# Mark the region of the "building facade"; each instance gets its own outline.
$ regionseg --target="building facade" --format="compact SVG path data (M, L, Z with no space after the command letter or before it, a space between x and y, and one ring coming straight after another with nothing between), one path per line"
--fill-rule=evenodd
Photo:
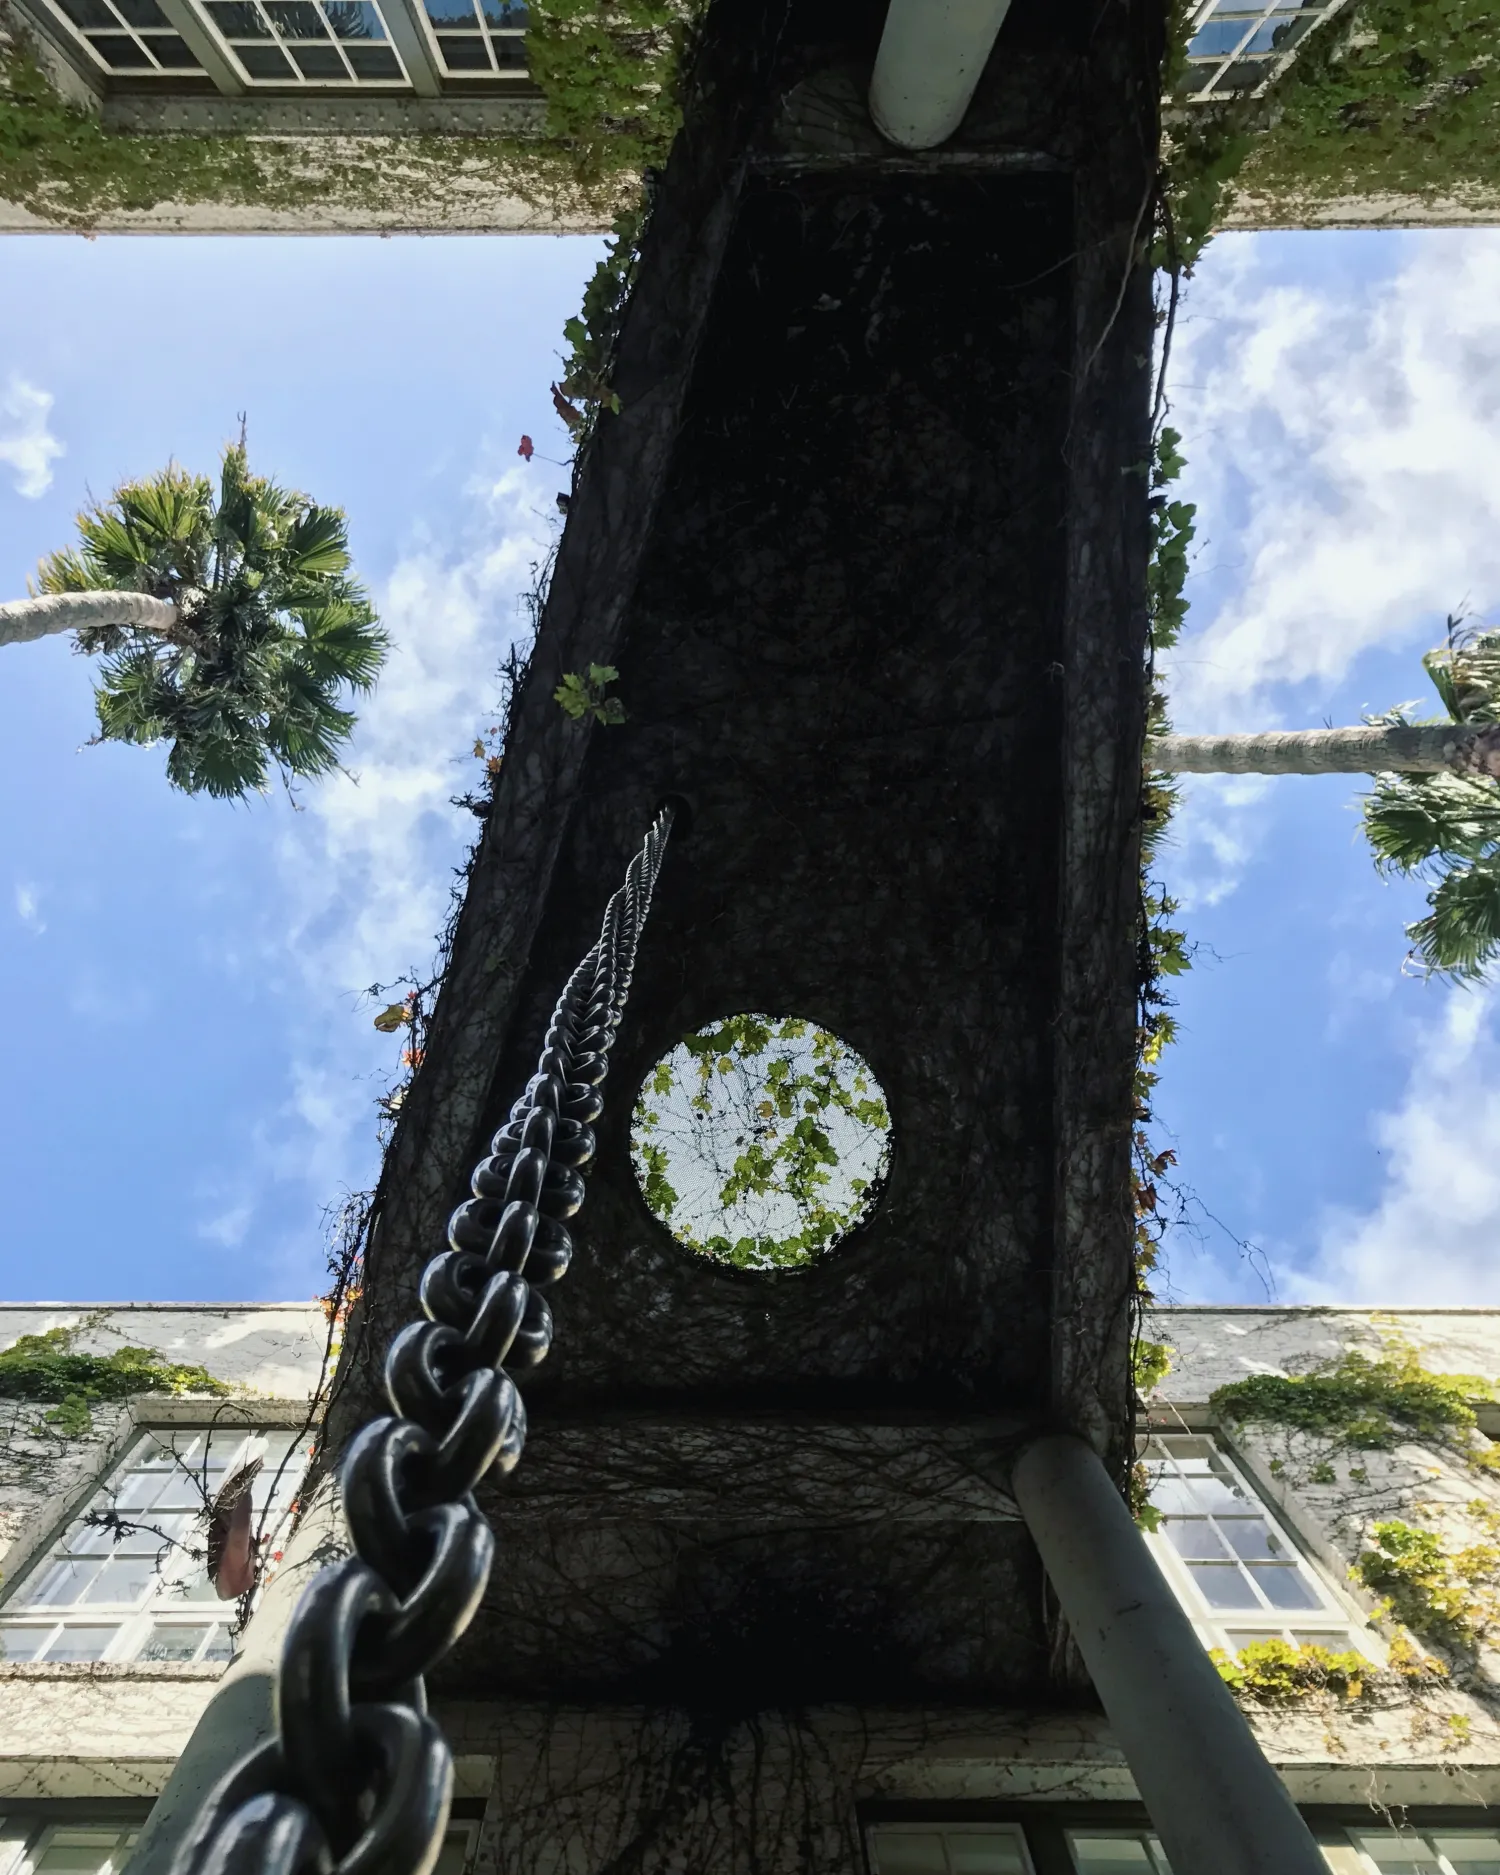
M1176 1309L1157 1311L1145 1328L1167 1364L1138 1420L1148 1544L1338 1875L1494 1875L1500 1868L1500 1479L1490 1464L1500 1420L1489 1379L1500 1372L1500 1310ZM273 1646L284 1603L234 1575L234 1481L244 1477L254 1555L272 1574L294 1516L326 1379L327 1323L316 1305L13 1307L0 1311L0 1542L0 1875L114 1875L216 1688ZM458 1789L444 1875L613 1868L627 1850L640 1867L866 1870L877 1875L1158 1875L1167 1867L1107 1722L1091 1711L869 1703L745 1713L710 1739L681 1708L477 1699L470 1692L437 1707L457 1755ZM110 1397L123 1349L144 1349L176 1388ZM20 1350L85 1360L62 1401L54 1372L16 1362ZM537 1423L536 1457L563 1433ZM878 1551L888 1503L866 1533Z

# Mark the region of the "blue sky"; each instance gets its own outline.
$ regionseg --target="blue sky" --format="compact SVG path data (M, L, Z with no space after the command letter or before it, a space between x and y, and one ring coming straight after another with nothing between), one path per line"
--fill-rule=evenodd
M492 718L496 666L522 621L517 600L554 535L565 442L549 408L561 332L600 249L592 239L21 239L5 242L9 293L0 309L0 596L18 596L39 555L65 542L78 503L168 459L208 466L244 410L254 464L349 510L356 558L399 645L350 755L353 779L237 808L172 795L156 753L81 746L92 729L89 668L58 641L0 653L0 934L10 1067L0 1094L0 1293L15 1299L301 1298L321 1287L320 1212L375 1172L374 1102L394 1073L401 1040L375 1034L364 987L426 963L473 820L448 803L473 780L472 739ZM1339 721L1422 693L1418 657L1450 608L1500 605L1500 234L1221 236L1189 289L1173 367L1173 400L1201 518L1190 627L1170 673L1180 728L1241 728ZM1324 780L1190 784L1163 867L1200 956L1180 995L1183 1041L1165 1058L1160 1125L1177 1149L1192 1228L1174 1232L1167 1289L1179 1299L1500 1303L1500 1087L1489 998L1403 977L1403 927L1421 894L1379 881L1357 841L1356 785ZM524 430L540 452L528 468L514 453Z

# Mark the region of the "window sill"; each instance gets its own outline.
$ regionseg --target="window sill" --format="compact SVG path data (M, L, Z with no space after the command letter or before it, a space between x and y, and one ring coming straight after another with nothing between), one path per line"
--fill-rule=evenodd
M40 1681L117 1680L140 1681L215 1681L222 1677L231 1662L0 1662L0 1681Z

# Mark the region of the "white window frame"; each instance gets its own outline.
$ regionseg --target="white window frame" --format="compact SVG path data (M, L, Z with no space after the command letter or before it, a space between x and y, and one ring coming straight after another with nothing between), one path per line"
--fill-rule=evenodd
M195 55L192 64L168 67L155 62L151 49L154 41L171 37L188 44L174 24L169 30L159 27L136 27L127 22L118 8L111 8L119 17L119 24L110 27L82 28L66 14L56 0L42 0L48 14L93 70L117 84L129 85L141 80L149 84L166 80L200 80L208 74ZM122 33L146 51L152 62L144 66L128 67L111 65L88 36L91 31Z
M436 25L430 17L423 0L411 0L411 6L435 70L445 85L499 82L525 84L530 82L529 66L524 58L520 64L501 66L495 42L520 41L524 54L526 29L495 28L484 18L481 0L470 0L474 22L471 26ZM458 68L449 66L439 39L439 33L483 42L492 64L490 68Z
M232 65L239 78L253 91L326 91L338 94L374 92L386 95L408 95L413 88L408 66L391 30L389 14L403 0L371 0L385 34L381 40L344 40L334 31L321 0L304 0L315 10L328 35L320 41L300 41L282 34L268 15L264 15L268 33L253 40L229 38L206 4L190 0L203 27ZM365 45L383 48L396 58L398 75L375 78L363 77L354 72L353 61L344 59L350 77L305 76L292 53L295 45L333 46L343 59L344 47ZM290 73L267 77L251 74L240 55L241 49L254 46L274 48L290 68ZM243 0L255 12L264 13L254 0Z
M1475 1866L1472 1860L1453 1861L1434 1846L1435 1841L1475 1841L1494 1850L1484 1861L1500 1861L1500 1832L1493 1826L1487 1829L1440 1825L1410 1825L1396 1833L1377 1826L1350 1825L1340 1828L1350 1847L1346 1865L1351 1875L1356 1867L1361 1875L1381 1875L1381 1863L1363 1846L1363 1842L1394 1833L1425 1852L1432 1875L1464 1875ZM1330 1859L1334 1875L1344 1875L1344 1869Z
M1340 1594L1308 1558L1222 1443L1211 1435L1153 1432L1147 1440L1141 1458L1149 1466L1161 1453L1210 1458L1264 1520L1269 1531L1294 1561L1298 1575L1317 1598L1316 1607L1302 1610L1273 1609L1227 1610L1210 1606L1164 1528L1142 1534L1206 1648L1219 1648L1233 1657L1246 1641L1279 1638L1295 1643L1299 1639L1325 1646L1332 1652L1357 1651L1378 1665L1384 1660L1384 1650L1376 1634L1351 1601Z
M113 1838L94 1875L119 1875L144 1826L140 1821L125 1822L103 1817L66 1821L50 1821L30 1827L18 1818L13 1835L0 1819L0 1875L32 1875L50 1847L61 1837L92 1837L101 1847L105 1838ZM12 1851L9 1861L3 1858L6 1846Z
M880 1860L880 1839L916 1835L930 1837L936 1835L942 1840L946 1875L956 1875L949 1840L975 1836L1008 1838L1018 1850L1022 1870L1028 1875L1034 1875L1034 1867L1023 1826L1016 1822L882 1822L869 1823L865 1830L865 1840L871 1875L883 1875Z
M202 1567L178 1550L165 1549L152 1586L134 1601L51 1604L33 1599L30 1592L46 1572L73 1554L109 1557L112 1551L101 1542L84 1551L78 1536L90 1511L119 1508L118 1497L128 1478L143 1472L141 1460L151 1446L173 1452L185 1473L202 1460L204 1440L218 1441L227 1457L215 1460L215 1474L221 1484L250 1456L257 1441L289 1439L287 1463L277 1493L279 1514L265 1526L266 1547L274 1556L308 1461L293 1456L302 1436L295 1427L221 1421L202 1424L137 1425L121 1453L97 1479L90 1493L0 1593L0 1663L15 1666L37 1665L130 1664L151 1672L165 1666L228 1666L236 1602L187 1596ZM100 1652L80 1661L44 1658L61 1630L113 1630ZM168 1661L143 1657L156 1627L203 1630L191 1657ZM7 1658L3 1651L6 1632L40 1636L35 1652ZM138 1522L145 1526L183 1513L141 1509ZM268 1490L282 1461L278 1456L261 1473Z
M1321 29L1349 3L1344 0L1277 0L1197 0L1187 35L1186 61L1189 69L1211 68L1211 75L1201 87L1184 95L1187 104L1214 102L1262 95L1296 57L1298 49L1310 34ZM1194 54L1193 43L1209 25L1228 21L1242 26L1234 47L1226 52ZM1253 52L1246 50L1265 25L1278 25L1304 19L1309 24L1288 46ZM1260 73L1252 85L1227 84L1230 73L1241 66L1254 66Z
M1113 1827L1068 1827L1063 1832L1071 1865L1078 1875L1088 1875L1087 1869L1075 1853L1075 1845L1082 1841L1101 1841L1117 1844L1133 1844L1143 1849L1145 1858L1143 1875L1173 1875L1159 1840L1149 1826L1118 1825Z
M59 1836L114 1838L94 1875L119 1875L145 1824L142 1818L125 1821L107 1815L91 1818L38 1821L0 1815L0 1875L34 1875L40 1861ZM453 1875L472 1866L479 1830L478 1821L461 1819L450 1822L434 1875Z

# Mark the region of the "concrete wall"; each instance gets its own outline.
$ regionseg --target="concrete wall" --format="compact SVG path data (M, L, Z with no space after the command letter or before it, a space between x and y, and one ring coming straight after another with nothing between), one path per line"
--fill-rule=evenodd
M729 1842L748 1813L818 1842L821 1871L859 1870L852 1801L1130 1800L1134 1785L1103 1721L1087 1714L819 1709L795 1716L758 1715L706 1741L663 1714L469 1703L438 1707L457 1752L460 1797L493 1797L487 1855L512 1875L537 1865L595 1867L632 1831L656 1784L702 1750L728 1781L676 1825L685 1854ZM1301 1803L1500 1804L1500 1656L1484 1648L1473 1670L1373 1701L1251 1712L1257 1734ZM0 1666L0 1799L153 1797L161 1788L219 1677L212 1666ZM1211 1427L1207 1398L1221 1384L1261 1372L1300 1373L1355 1346L1376 1355L1397 1335L1434 1371L1500 1374L1500 1310L1184 1309L1155 1311L1147 1331L1173 1348L1171 1372L1151 1403L1151 1422L1165 1431ZM1334 1453L1332 1483L1310 1475L1328 1457L1312 1442L1274 1427L1220 1426L1217 1433L1326 1574L1342 1587L1373 1519L1421 1511L1452 1546L1464 1539L1467 1504L1500 1505L1500 1485L1465 1461L1463 1450L1403 1443L1384 1453ZM312 1305L0 1307L0 1343L53 1326L81 1327L78 1346L99 1353L129 1343L202 1364L235 1388L230 1405L259 1414L296 1413L315 1383L325 1325ZM69 1512L128 1438L133 1420L202 1407L147 1400L97 1410L94 1434L72 1441L37 1430L38 1408L5 1402L0 1439L0 1531L28 1552ZM791 1837L764 1842L766 1871L802 1866Z
M106 1355L124 1346L148 1347L174 1362L200 1364L231 1389L227 1396L147 1396L95 1406L90 1433L67 1436L45 1420L46 1403L0 1399L0 1592L17 1578L88 1497L101 1476L121 1455L137 1424L244 1418L259 1423L301 1423L317 1383L327 1334L324 1316L316 1303L234 1305L0 1305L0 1347L59 1326L75 1330L74 1351ZM159 1791L224 1669L208 1665L0 1665L0 1799L152 1797Z

